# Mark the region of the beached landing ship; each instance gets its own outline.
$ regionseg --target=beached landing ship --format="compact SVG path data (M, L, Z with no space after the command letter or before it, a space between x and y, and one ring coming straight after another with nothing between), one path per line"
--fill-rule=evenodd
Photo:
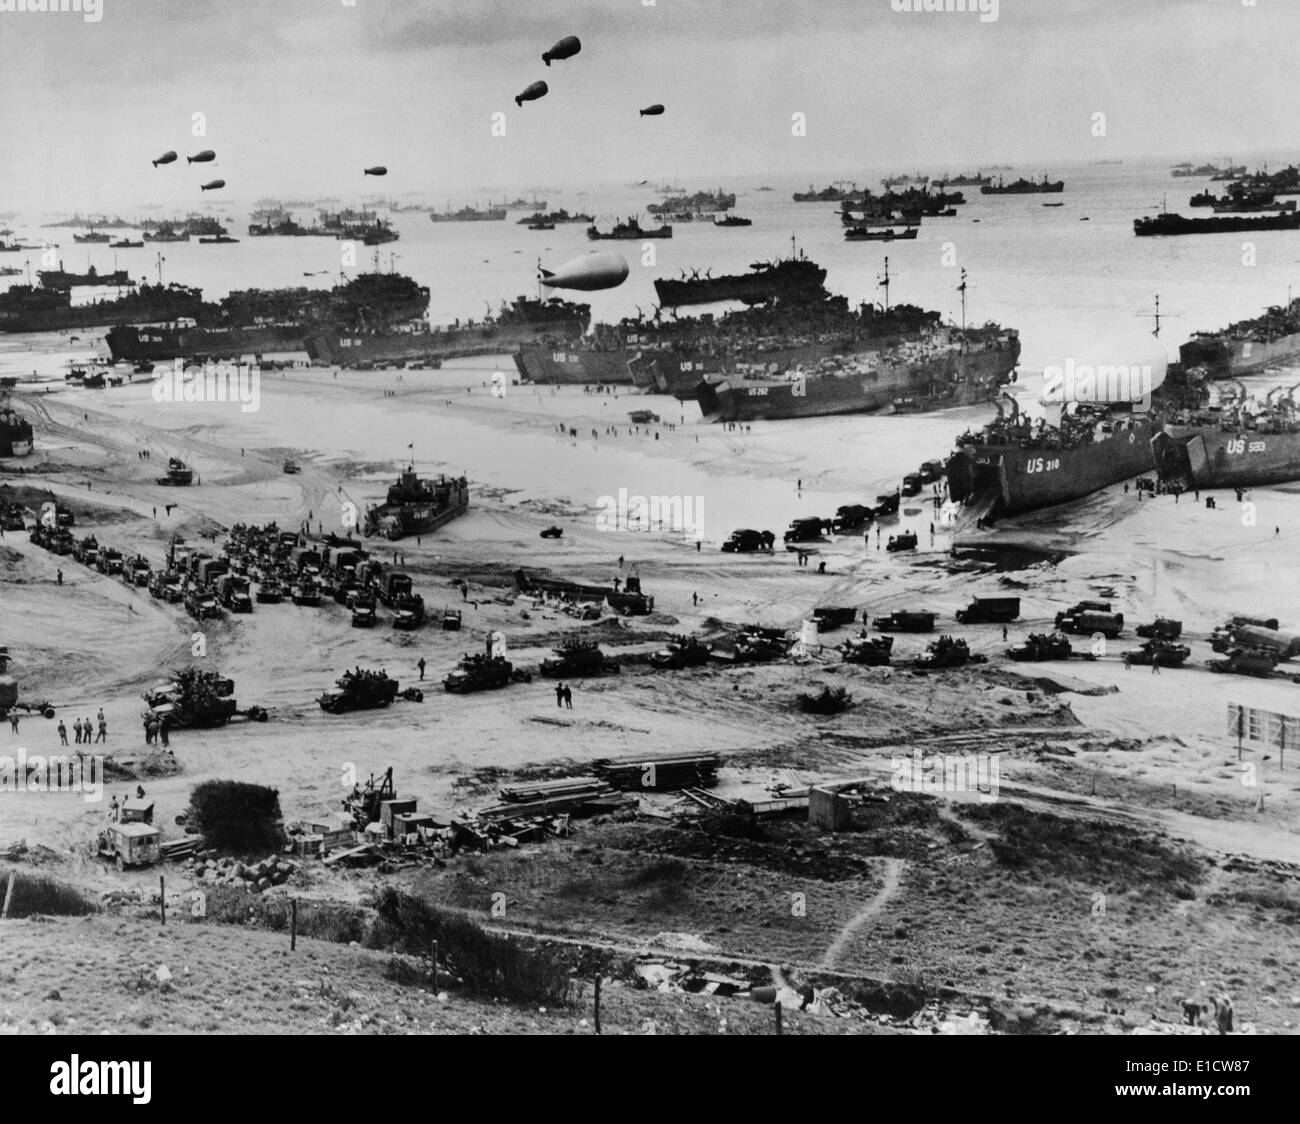
M994 325L961 333L954 329L941 329L928 339L906 343L892 350L865 353L843 362L826 359L821 370L789 372L781 378L750 379L728 375L717 381L703 379L696 385L696 395L704 418L712 422L796 418L878 411L904 411L962 405L993 399L1016 365L1021 351L1017 332Z
M1185 368L1206 366L1210 378L1230 378L1257 371L1267 366L1300 356L1300 297L1287 305L1271 307L1261 316L1237 322L1216 333L1196 333L1180 349L1180 361Z
M1261 409L1253 409L1245 402L1223 409L1205 411L1187 420L1187 424L1170 424L1152 438L1153 455L1161 481L1188 489L1245 488L1300 480L1300 420L1293 397L1274 395Z
M1041 421L1036 425L1020 417L1018 404L1008 396L1011 407L1009 416L999 402L999 416L979 433L969 432L958 439L958 447L946 463L950 497L984 519L1011 515L1076 499L1155 469L1151 441L1159 427L1150 415L1138 415L1102 407L1080 406L1075 414L1063 416L1059 428Z
M435 481L422 481L412 466L402 472L397 482L388 489L386 503L366 510L364 528L366 536L381 534L391 540L433 531L465 513L469 505L468 483L465 477L455 479L441 476Z

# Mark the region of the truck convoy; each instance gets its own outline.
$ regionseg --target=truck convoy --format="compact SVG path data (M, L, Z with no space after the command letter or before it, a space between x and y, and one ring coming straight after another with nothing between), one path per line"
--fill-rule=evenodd
M976 597L966 609L956 611L956 619L963 624L982 623L1008 623L1017 620L1020 615L1020 597Z

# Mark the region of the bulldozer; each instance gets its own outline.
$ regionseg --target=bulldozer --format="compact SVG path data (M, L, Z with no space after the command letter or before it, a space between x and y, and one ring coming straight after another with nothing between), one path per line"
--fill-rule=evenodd
M604 655L596 642L575 635L568 638L559 647L553 648L556 658L543 660L540 667L540 675L551 678L577 678L619 672L621 667L618 662Z
M399 695L412 701L423 702L423 693L413 687L400 692L398 681L388 676L385 671L372 671L358 667L346 672L336 680L336 686L323 693L317 700L320 707L325 712L338 714L352 710L381 708L390 705Z

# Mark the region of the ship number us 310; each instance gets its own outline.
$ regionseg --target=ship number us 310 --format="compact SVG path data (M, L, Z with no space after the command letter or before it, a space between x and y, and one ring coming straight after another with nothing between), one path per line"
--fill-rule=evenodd
M1245 452L1260 453L1265 451L1266 443L1262 441L1251 441L1248 445L1244 437L1227 441L1226 446L1227 452L1232 455L1239 455Z
M1026 468L1027 473L1045 472L1059 469L1060 465L1060 458L1039 458L1033 458L1027 461Z

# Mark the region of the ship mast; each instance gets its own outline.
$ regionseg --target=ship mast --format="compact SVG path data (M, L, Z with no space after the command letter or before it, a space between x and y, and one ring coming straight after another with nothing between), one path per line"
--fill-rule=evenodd
M964 266L961 270L961 282L957 289L961 295L962 317L961 325L963 337L965 339L966 325L966 304L967 282L967 272Z
M878 286L884 288L884 311L889 312L889 286L890 282L889 269L889 257L885 255L884 262L884 277L878 282Z
M162 279L162 265L165 260L160 252L156 252L156 264L158 275L158 284L161 286L163 282Z

